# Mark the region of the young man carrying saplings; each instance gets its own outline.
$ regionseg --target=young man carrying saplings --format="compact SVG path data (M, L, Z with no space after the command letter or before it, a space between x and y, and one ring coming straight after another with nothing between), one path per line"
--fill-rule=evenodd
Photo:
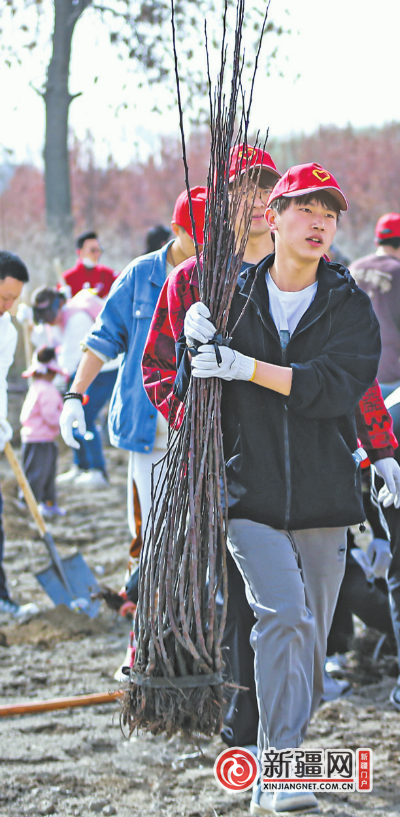
M379 327L370 302L343 267L323 260L335 235L340 210L347 210L347 202L334 177L317 163L291 167L271 192L265 216L275 237L275 253L240 274L230 313L231 345L220 347L222 362L218 365L213 345L202 345L191 361L193 376L223 378L222 416L229 508L229 548L245 580L247 597L256 617L251 639L255 655L255 673L260 720L259 751L272 747L279 749L299 747L322 693L326 642L345 565L346 526L364 521L360 477L352 454L358 446L353 411L376 376L380 352ZM251 813L261 815L318 808L317 800L311 792L263 793L259 784L252 794ZM182 289L183 278L192 283L193 264L183 264L172 274L168 287L169 317L176 341L181 333L176 288ZM203 305L194 304L185 315L184 335L193 339L198 322L200 334L211 339L215 332Z

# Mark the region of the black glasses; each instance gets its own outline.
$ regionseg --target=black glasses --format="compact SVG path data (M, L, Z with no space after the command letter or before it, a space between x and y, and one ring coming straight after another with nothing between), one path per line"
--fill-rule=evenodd
M248 205L251 205L254 199L254 203L259 197L265 207L266 206L271 192L273 188L272 187L268 188L260 187L255 188L255 186L251 185L246 188L242 189L239 194L242 201L247 200Z

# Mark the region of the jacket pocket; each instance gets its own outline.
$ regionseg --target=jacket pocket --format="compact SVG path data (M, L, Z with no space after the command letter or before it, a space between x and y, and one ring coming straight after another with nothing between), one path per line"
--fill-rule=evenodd
M148 302L138 301L134 301L132 308L132 314L134 319L139 320L144 318L151 319L153 316L155 308L154 304Z

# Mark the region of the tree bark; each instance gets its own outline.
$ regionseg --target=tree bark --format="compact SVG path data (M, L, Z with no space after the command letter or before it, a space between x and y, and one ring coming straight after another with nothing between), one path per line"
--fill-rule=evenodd
M46 87L43 95L46 109L46 126L44 156L45 165L46 221L49 229L69 242L72 238L73 224L71 204L68 146L68 126L69 106L74 97L69 91L69 70L72 38L75 24L92 0L79 0L75 3L70 0L54 0L55 14L52 55L47 72Z

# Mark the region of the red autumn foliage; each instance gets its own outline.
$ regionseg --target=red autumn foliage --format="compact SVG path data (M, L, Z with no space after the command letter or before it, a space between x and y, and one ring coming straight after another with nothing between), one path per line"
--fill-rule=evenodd
M30 230L32 226L39 230L45 230L45 192L43 175L39 169L30 165L23 164L16 167L9 181L0 198L0 229L1 241L3 248L9 248L9 243L15 240L16 235L21 234L26 230Z
M185 185L179 138L161 137L157 154L123 168L119 167L111 155L105 168L98 165L95 158L92 139L89 135L83 143L74 142L71 152L71 179L74 223L76 234L87 228L97 229L105 248L104 261L121 270L134 256L143 252L145 235L148 229L156 223L169 225L175 200ZM330 170L338 179L350 201L350 211L343 216L336 243L352 259L373 250L373 229L378 217L388 211L400 211L400 123L393 123L379 129L357 131L350 127L340 129L333 126L321 128L311 136L298 136L284 140L269 140L268 147L282 173L289 165L316 160ZM26 164L15 167L0 197L0 239L3 247L20 253L30 266L34 283L56 279L55 260L60 256L62 267L74 262L74 250L71 246L68 258L59 246L52 243L45 231L44 197L44 181L41 170ZM188 141L188 158L191 185L205 184L208 166L209 135L206 131L193 132Z
M179 139L161 138L159 151L156 156L150 156L146 162L133 163L124 168L119 168L113 157L109 157L106 168L97 167L89 139L86 144L76 143L72 151L71 172L74 224L78 233L91 225L107 238L107 243L118 243L130 248L129 257L142 251L146 231L156 223L170 224L172 213L176 198L185 187L185 180ZM198 133L189 140L188 153L190 172L190 182L192 186L204 184L207 176L209 139L207 133Z

